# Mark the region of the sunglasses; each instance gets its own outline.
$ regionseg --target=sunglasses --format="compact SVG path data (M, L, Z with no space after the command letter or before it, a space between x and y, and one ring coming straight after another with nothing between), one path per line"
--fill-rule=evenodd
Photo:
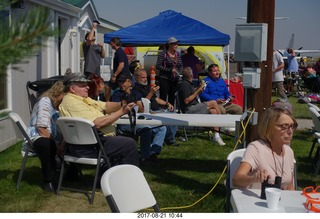
M305 187L303 190L302 194L308 198L308 199L319 200L320 202L319 198L315 198L310 195L312 194L316 194L320 195L320 186L318 186L315 188L312 186L307 186L309 187Z
M305 204L305 208L306 208L311 211L316 212L320 212L320 200L316 199L307 199L306 203Z

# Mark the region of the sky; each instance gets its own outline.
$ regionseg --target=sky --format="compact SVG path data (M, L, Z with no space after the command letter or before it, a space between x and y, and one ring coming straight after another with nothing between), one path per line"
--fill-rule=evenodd
M100 17L123 27L127 27L156 16L161 12L168 10L173 10L191 18L195 19L224 33L230 35L230 51L234 51L235 31L236 24L245 24L247 20L235 19L238 17L246 17L247 13L247 0L118 0L114 1L104 0L92 0L94 3ZM291 35L295 34L294 48L304 47L302 49L320 49L320 15L319 11L320 7L320 0L275 0L275 17L288 17L288 19L282 20L275 20L274 27L274 49L285 49L289 42Z

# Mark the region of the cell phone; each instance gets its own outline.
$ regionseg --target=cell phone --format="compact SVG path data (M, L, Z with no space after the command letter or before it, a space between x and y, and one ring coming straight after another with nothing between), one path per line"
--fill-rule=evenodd
M94 20L93 23L97 23L97 25L100 25L100 22L98 20Z

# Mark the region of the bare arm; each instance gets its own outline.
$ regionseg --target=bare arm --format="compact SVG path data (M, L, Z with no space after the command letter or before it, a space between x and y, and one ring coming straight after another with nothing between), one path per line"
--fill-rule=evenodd
M104 116L96 118L93 122L95 125L97 129L99 129L106 126L113 124L116 121L123 115L128 113L135 105L134 103L130 103L123 106L118 110L111 114L108 114Z
M46 127L37 127L37 130L40 135L41 136L46 138L50 138L51 134L50 133Z
M251 171L251 167L252 168L250 164L246 162L241 162L239 167L232 180L233 180L233 185L236 187L244 188L251 184L258 182L262 182L261 183L268 178L268 174L266 170L263 170Z
M112 114L110 113L115 112L121 108L121 102L116 102L108 101L107 103L106 101L105 108L107 114Z
M275 72L284 68L285 67L284 63L282 63L274 69L273 72Z
M101 58L105 58L105 51L102 43L98 43L98 46L102 47L101 48L101 53L100 54Z
M184 103L187 105L188 104L192 101L202 92L203 92L204 88L204 84L201 84L195 91L193 94L188 97L184 99Z
M114 73L114 76L118 76L122 71L124 67L124 62L120 62L118 67Z
M91 43L93 39L95 30L96 30L97 26L97 24L95 23L93 23L92 27L87 37L86 42L85 42L88 47Z

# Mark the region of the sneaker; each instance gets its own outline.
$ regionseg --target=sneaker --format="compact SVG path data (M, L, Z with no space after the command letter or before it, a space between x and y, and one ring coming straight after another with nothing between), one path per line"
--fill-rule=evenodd
M216 142L221 146L227 145L223 142L223 141L221 137L215 137L214 136L213 141Z
M165 144L169 146L173 146L177 147L181 146L179 144L175 142L171 142L165 141Z

